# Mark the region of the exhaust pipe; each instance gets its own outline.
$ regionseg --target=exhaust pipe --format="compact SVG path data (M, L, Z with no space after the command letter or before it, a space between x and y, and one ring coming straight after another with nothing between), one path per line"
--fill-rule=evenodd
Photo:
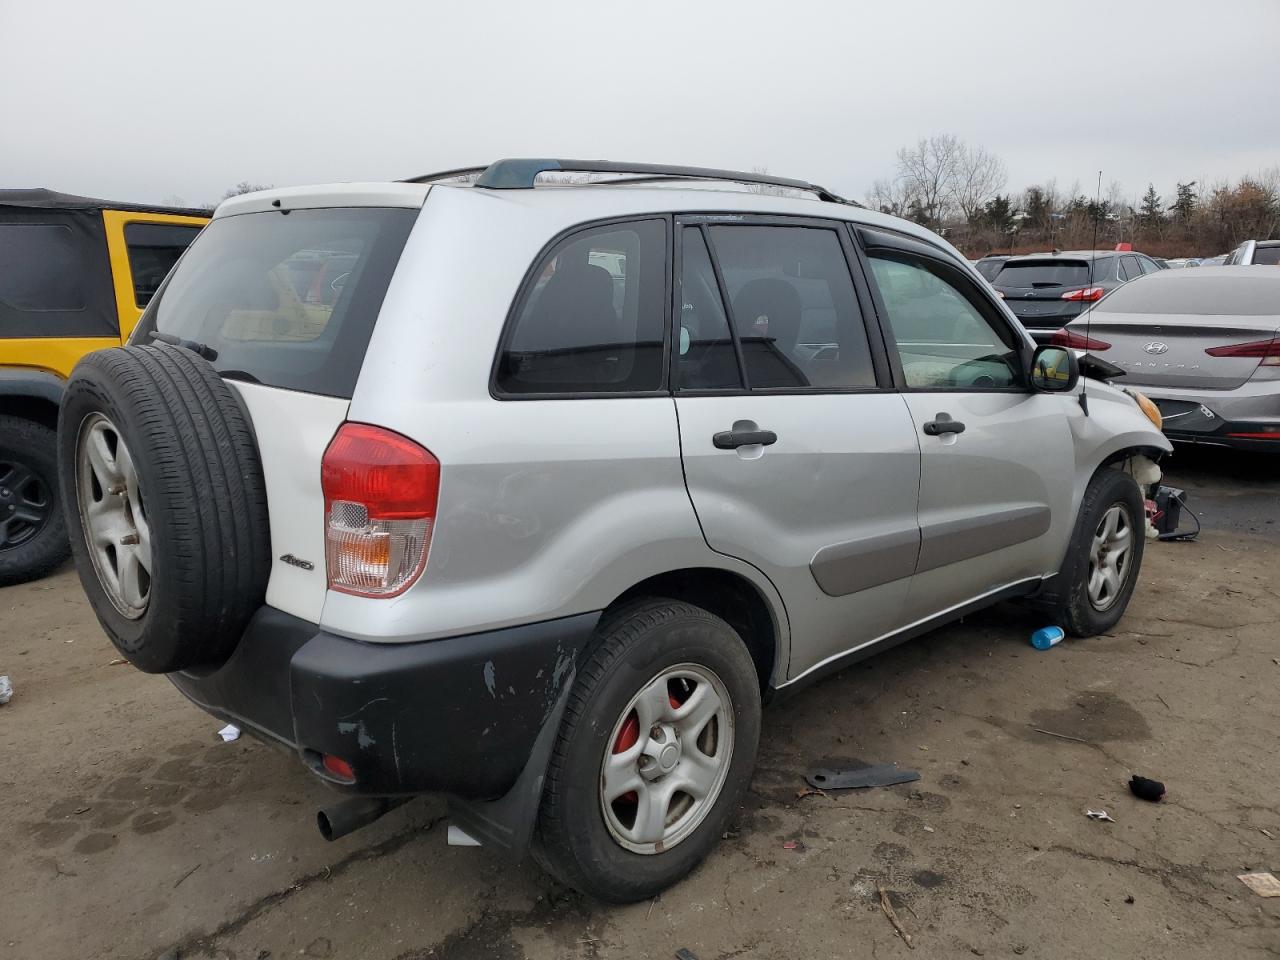
M407 797L357 797L345 800L328 807L320 809L317 813L317 825L323 837L328 841L333 841L369 824L412 798Z

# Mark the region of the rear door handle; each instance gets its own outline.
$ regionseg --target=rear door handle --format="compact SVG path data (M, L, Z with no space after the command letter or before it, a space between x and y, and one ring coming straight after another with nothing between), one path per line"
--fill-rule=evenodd
M765 430L735 430L719 432L713 435L713 445L719 449L735 449L739 447L750 445L773 445L777 440L777 435L773 431Z
M944 434L957 434L965 432L966 426L963 422L954 420L948 413L940 412L934 419L923 424L923 431L926 435L937 436Z

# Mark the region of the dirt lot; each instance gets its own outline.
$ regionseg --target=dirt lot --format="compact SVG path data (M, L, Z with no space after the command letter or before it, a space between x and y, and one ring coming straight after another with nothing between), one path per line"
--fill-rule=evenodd
M1151 545L1136 600L1116 634L1037 653L1025 641L1038 622L1016 608L1000 608L871 660L768 712L754 786L732 832L705 866L654 902L613 910L555 887L528 864L513 869L480 851L447 847L440 802L417 800L364 831L330 845L319 839L311 815L326 794L291 757L248 740L223 744L214 723L163 681L116 664L70 569L42 582L0 590L0 672L12 675L17 695L0 713L0 952L5 958L178 957L285 958L670 958L683 946L700 958L905 957L1147 958L1280 956L1280 899L1257 899L1234 876L1249 869L1280 869L1280 766L1276 762L1280 540L1274 526L1278 472L1267 461L1190 456L1174 479L1192 491L1210 526L1199 543ZM918 784L798 800L806 767L827 760L898 761L921 771ZM1132 799L1124 785L1133 771L1163 779L1171 793L1159 807ZM909 951L879 909L876 884L884 885L917 949ZM1116 823L1088 821L1085 808L1108 809Z

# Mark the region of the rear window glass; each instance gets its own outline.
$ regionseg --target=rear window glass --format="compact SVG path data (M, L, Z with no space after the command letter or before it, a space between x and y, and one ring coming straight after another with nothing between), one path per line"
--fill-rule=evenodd
M1097 308L1099 314L1137 314L1255 316L1276 316L1280 321L1280 277L1202 276L1196 271L1162 272L1161 277L1134 284L1128 284L1111 292Z
M146 344L153 333L202 343L216 370L226 376L293 390L351 398L382 300L418 211L412 209L342 208L253 213L216 219L207 226L155 300L131 341Z
M516 315L514 326L501 354L495 378L497 389L510 395L650 392L662 387L667 262L665 221L654 219L588 228L565 239L540 261Z
M200 227L169 224L143 223L125 224L124 235L133 283L135 303L139 307L147 306L168 273L199 232Z
M1280 246L1260 246L1255 249L1254 264L1259 265L1280 265Z
M999 273L994 283L999 286L1028 288L1041 286L1082 287L1090 283L1090 263L1085 260L1042 260L1038 261L1007 262ZM1105 271L1105 261L1098 260L1093 269L1093 279L1097 280Z
M80 248L70 227L63 225L37 224L0 224L0 301L17 311L76 311L85 309L85 293L81 283L85 271Z

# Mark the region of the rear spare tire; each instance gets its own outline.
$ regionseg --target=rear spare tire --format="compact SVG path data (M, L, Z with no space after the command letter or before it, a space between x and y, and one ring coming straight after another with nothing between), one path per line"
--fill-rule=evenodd
M86 355L73 371L61 407L58 443L59 480L72 549L81 582L100 622L119 652L141 670L154 673L217 667L229 657L251 616L263 602L271 561L265 484L256 445L246 414L229 386L204 359L185 349L158 344L107 349Z

